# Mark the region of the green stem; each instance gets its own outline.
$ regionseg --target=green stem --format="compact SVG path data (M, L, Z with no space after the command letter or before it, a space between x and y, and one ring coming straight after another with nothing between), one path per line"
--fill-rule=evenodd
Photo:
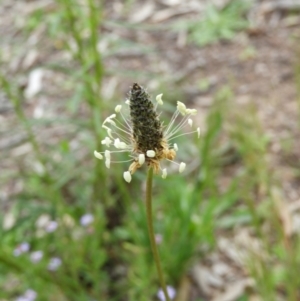
M103 147L101 143L102 131L101 113L103 110L103 101L99 97L104 73L104 69L101 55L97 49L98 39L98 31L101 26L102 20L102 1L88 0L88 16L81 15L73 4L72 0L59 0L63 6L63 9L66 13L66 19L71 35L76 43L77 49L74 53L74 56L85 71L83 74L81 79L84 85L85 91L85 97L87 102L90 107L92 115L92 124L94 137L97 142L96 149L99 150ZM98 160L95 165L94 173L95 175L93 185L93 198L96 203L101 199L106 200L107 204L109 200L109 195L106 190L103 190L101 185L99 185L98 179L102 179L102 181L106 181L105 172L101 163ZM90 32L90 38L86 39L82 34L83 31L80 22L81 18L87 18L88 22L88 28ZM108 184L103 183L105 187ZM99 2L99 6L95 4Z
M170 301L170 299L167 292L166 286L163 275L158 251L157 246L155 241L155 237L154 232L152 220L152 188L153 172L153 168L149 167L147 175L146 190L146 204L147 222L149 235L151 246L152 251L158 274L159 278L160 284L164 293L165 297L167 301Z

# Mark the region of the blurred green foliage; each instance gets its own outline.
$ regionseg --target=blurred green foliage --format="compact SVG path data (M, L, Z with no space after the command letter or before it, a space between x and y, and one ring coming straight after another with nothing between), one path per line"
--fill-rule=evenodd
M174 24L173 28L177 30L185 30L188 32L189 40L200 46L202 46L213 43L221 39L228 40L233 39L237 32L247 28L249 24L245 17L245 14L251 5L251 1L237 0L233 0L228 2L221 10L216 7L211 3L209 3L206 10L195 20L182 20Z

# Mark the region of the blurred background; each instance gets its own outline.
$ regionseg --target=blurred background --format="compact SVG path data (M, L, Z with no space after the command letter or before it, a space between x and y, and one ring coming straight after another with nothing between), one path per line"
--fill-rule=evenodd
M154 99L157 94L164 93L165 115L170 117L178 100L199 111L194 121L201 129L201 139L192 136L182 136L178 159L187 163L185 174L171 173L165 181L158 175L154 181L154 225L164 271L170 294L178 301L300 301L300 191L300 134L299 130L300 72L300 1L284 0L247 1L239 0L130 0L124 1L74 0L0 0L0 222L0 301L90 301L163 300L150 249L145 218L144 195L145 169L138 170L130 184L125 183L122 175L129 165L113 164L109 170L92 155L94 150L105 151L101 142L107 134L101 127L104 118L113 113L114 106L124 103L131 85L136 82L145 87Z

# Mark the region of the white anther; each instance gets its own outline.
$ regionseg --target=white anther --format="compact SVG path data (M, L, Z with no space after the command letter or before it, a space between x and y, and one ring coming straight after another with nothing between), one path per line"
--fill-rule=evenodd
M147 157L153 158L154 156L155 158L155 151L151 150L148 150L146 153Z
M128 147L126 143L122 142L119 143L119 148L122 149L126 149Z
M130 183L132 178L131 175L132 174L128 171L127 171L123 173L123 176L126 182Z
M192 119L188 119L188 123L192 128L193 122L193 120Z
M118 150L120 147L120 140L118 137L116 140L115 138L114 145Z
M167 170L165 167L162 171L162 177L164 180L167 176Z
M115 112L118 113L121 111L122 105L117 105L115 108Z
M95 150L94 152L94 156L98 159L102 160L103 158L104 157L100 154L102 153L100 153Z
M198 126L197 131L198 138L200 138L200 126L199 128Z
M112 130L106 126L104 125L102 125L102 128L106 129L107 131L108 136L113 139L112 134Z
M175 142L173 147L175 151L178 151L178 146Z
M196 115L197 114L197 110L195 109L186 109L186 113L192 115Z
M125 104L130 105L130 100L128 98L125 102Z
M108 147L109 147L112 142L112 140L108 137L105 138L105 139L101 141L101 144L105 145L104 144Z
M116 124L113 120L112 121L109 117L106 122L107 122L115 126L116 126Z
M111 158L111 154L109 150L105 150L105 153L104 154L106 159L110 159Z
M181 162L179 168L179 172L181 173L185 170L186 164L187 163Z
M106 123L111 123L111 119L114 118L115 118L116 115L114 114L110 115L112 116L107 117L104 121L102 125L103 128L105 124Z
M156 100L159 105L163 105L162 96L164 94L160 94L156 96Z
M145 161L145 155L144 154L140 154L138 157L138 161L141 166Z
M110 120L116 117L116 114L113 114L111 115L104 120L102 127L107 128L107 127L103 126L106 124L104 123L109 123L114 125L115 126L116 125L114 121Z
M186 111L187 111L185 104L181 102L177 101L177 109L183 116L186 115Z
M108 128L107 131L108 136L113 139L112 132L112 130Z
M109 169L110 167L110 160L108 157L105 162L106 167Z

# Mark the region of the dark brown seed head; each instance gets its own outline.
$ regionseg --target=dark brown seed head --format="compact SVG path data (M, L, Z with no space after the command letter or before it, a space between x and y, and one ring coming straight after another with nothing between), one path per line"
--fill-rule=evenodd
M145 153L149 150L160 151L163 149L162 143L162 139L163 135L161 123L156 112L155 112L153 104L150 99L149 95L144 88L136 83L134 83L129 93L130 107L130 113L133 131L133 138L135 142L137 152Z

